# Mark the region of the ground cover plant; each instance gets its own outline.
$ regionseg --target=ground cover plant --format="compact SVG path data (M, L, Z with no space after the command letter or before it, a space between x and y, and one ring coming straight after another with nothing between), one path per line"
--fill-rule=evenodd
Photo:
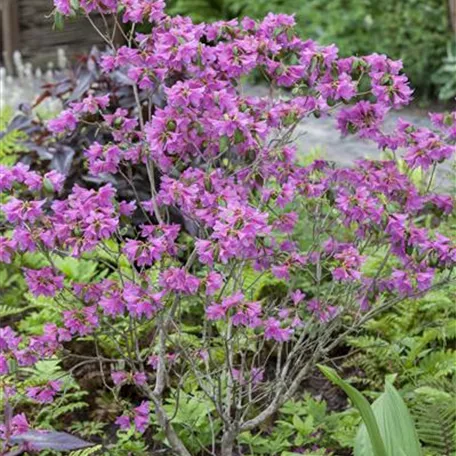
M0 382L4 409L0 448L3 456L26 452L80 450L87 454L148 454L169 449L169 455L215 455L256 454L268 424L294 410L281 427L292 431L286 438L278 434L275 454L322 453L318 431L330 429L340 434L327 444L340 445L343 422L356 426L360 420L349 416L327 417L307 396L304 400L309 411L305 422L292 405L319 363L328 363L344 343L361 344L352 337L373 320L452 284L456 250L445 224L453 210L452 197L432 192L438 164L453 157L456 114L432 114L433 130L400 121L392 132L381 128L387 113L407 105L413 96L400 62L381 55L339 58L337 48L299 38L291 16L269 14L265 19L195 24L187 17L167 17L162 1L141 0L55 1L57 19L75 14L113 14L115 29L98 30L109 50L91 55L76 80L67 77L47 87L44 96L59 96L65 107L57 118L44 122L21 113L15 122L27 132L26 162L0 167L1 212L0 258L8 280L13 277L20 291L27 287L19 319L10 302L3 314L8 323L0 328ZM355 134L376 142L389 157L379 161L361 160L348 169L320 160L300 165L293 136L296 126L309 117L333 116L341 135ZM244 80L253 72L262 75L272 94L266 98L245 94ZM79 378L96 377L96 388L83 388ZM114 436L96 422L109 422L120 431ZM115 33L124 34L125 45L115 48ZM152 26L151 33L135 32L145 22ZM71 430L82 439L49 430ZM87 409L91 409L92 422L83 419ZM65 166L54 158L62 150ZM68 420L63 429L58 417Z

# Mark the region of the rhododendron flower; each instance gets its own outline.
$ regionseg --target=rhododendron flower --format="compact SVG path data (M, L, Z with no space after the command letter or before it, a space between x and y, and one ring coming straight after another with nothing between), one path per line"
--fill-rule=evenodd
M64 15L70 15L71 11L71 0L54 0L54 4L58 12Z
M121 291L117 285L114 281L106 280L102 282L103 290L103 295L99 299L99 304L102 309L106 315L115 316L122 314L126 308L126 304Z
M345 134L357 132L362 137L367 137L376 133L388 110L385 106L371 103L366 101L361 101L354 106L354 107L341 109L337 116L337 121L339 129Z
M13 197L6 203L0 206L1 210L3 211L8 222L13 223L17 223L34 222L43 215L42 207L46 201L35 201L27 202L21 201Z
M243 377L240 369L232 368L231 373L234 379L242 385L250 383L254 386L262 382L264 375L264 369L258 368L252 368L251 373L245 372L244 373Z
M127 310L134 316L138 318L144 317L149 318L162 307L163 292L154 292L149 289L145 289L132 283L126 283L123 292L123 298L126 304Z
M131 422L130 417L126 415L122 415L115 420L115 424L119 426L121 430L129 430L131 426Z
M102 96L94 96L90 94L85 98L81 102L72 104L72 108L74 113L87 113L94 114L98 113L100 109L105 109L109 104L110 98L109 94Z
M26 416L22 413L13 416L10 422L8 432L9 430L9 437L19 435L27 432L31 429ZM0 424L0 440L6 441L6 427L4 424Z
M55 192L59 192L62 190L65 180L65 176L57 171L53 170L44 175L44 179L46 179L50 184Z
M42 387L31 387L27 388L27 396L32 399L40 403L51 403L54 399L57 393L61 390L62 386L62 382L58 381L50 381L46 386Z
M11 427L12 435L17 435L22 434L29 431L30 426L26 417L25 414L21 413L21 414L16 415L12 418L11 423Z
M320 301L317 299L311 299L307 304L308 310L312 312L322 323L326 323L332 320L337 316L340 311L336 306L329 305Z
M117 372L113 372L111 373L111 377L113 381L114 385L118 386L124 383L128 380L128 374L127 372L119 371Z
M9 368L7 359L4 355L0 355L0 375L7 375L9 372Z
M51 132L56 133L67 133L71 132L75 130L77 126L78 120L77 118L71 110L64 110L57 118L49 121L48 124L48 128Z
M296 306L300 303L302 302L306 295L306 294L301 291L301 290L297 290L293 292L292 291L291 296L292 300L294 305Z
M221 274L212 271L207 275L206 282L206 294L209 296L213 296L216 292L222 288L223 282L223 278Z
M11 263L14 253L15 249L17 245L15 241L2 236L0 236L0 262L3 263L7 263L7 264Z
M29 269L25 269L25 275L28 286L31 292L35 296L44 296L51 297L55 296L56 292L63 289L64 283L64 277L55 273L50 267L37 270Z
M149 402L143 401L139 406L135 408L131 417L128 415L123 415L117 418L115 422L122 430L128 430L134 424L136 431L142 433L145 431L148 426L149 422L149 411L150 407Z
M18 336L13 329L8 326L0 329L0 352L9 350L13 350L17 348L21 340L20 336Z
M267 319L264 325L265 327L264 336L266 340L274 340L277 342L286 342L290 340L293 334L293 328L282 328L280 323L277 319L270 317L272 318Z
M99 318L97 314L97 310L96 306L91 306L78 310L64 311L63 314L64 324L71 334L76 335L85 336L91 334L98 326L99 322Z
M184 269L175 267L171 267L160 275L160 284L165 291L170 291L179 292L190 295L195 293L198 289L200 285L200 280L185 271Z

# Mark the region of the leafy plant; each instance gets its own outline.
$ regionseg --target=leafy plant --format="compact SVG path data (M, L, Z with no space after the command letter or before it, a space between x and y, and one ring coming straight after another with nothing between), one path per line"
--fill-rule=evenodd
M428 454L439 456L451 456L455 454L456 450L456 406L454 402L455 392L455 388L451 383L447 392L441 385L439 389L430 387L421 387L414 391L416 395L413 402L412 414L416 422L417 429L420 439L424 444Z
M17 154L24 150L23 143L27 137L25 133L19 129L19 125L12 123L10 123L13 118L13 111L11 108L2 106L0 110L0 164L14 164L17 159Z
M307 451L303 454L313 454L317 446L327 453L332 451L336 452L341 448L352 448L356 430L359 424L359 417L356 411L350 410L343 412L330 412L324 400L314 398L307 392L301 400L291 400L285 403L279 411L277 418L268 432L264 430L257 433L244 433L240 435L239 442L245 448L248 455L256 455L281 456L294 454L298 451Z
M97 452L99 453L102 448L102 446L101 445L97 445L92 447L71 452L69 456L90 456L96 454Z
M432 77L432 81L438 86L438 96L440 100L447 101L455 98L456 94L456 41L448 41L447 48L447 54L443 59L441 67L438 70Z
M385 391L371 406L361 393L337 375L336 371L324 366L318 366L327 378L344 390L360 413L363 421L356 438L354 452L355 456L394 456L399 454L403 456L418 456L422 454L417 432L410 414L403 400L398 392L387 379L385 386Z
M369 438L371 448L368 451L367 447L364 451L363 456L368 456L371 454L374 456L393 456L393 454L388 453L384 442L384 435L381 434L376 417L367 400L362 394L349 384L339 377L334 370L324 366L319 366L320 369L325 376L331 381L344 390L360 413L362 419Z

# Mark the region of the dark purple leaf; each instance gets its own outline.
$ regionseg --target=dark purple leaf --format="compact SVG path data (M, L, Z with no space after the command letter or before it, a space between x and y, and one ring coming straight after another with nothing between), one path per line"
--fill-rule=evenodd
M8 126L8 131L19 130L23 130L30 126L32 123L32 121L30 117L22 114L18 114L12 119Z
M53 156L54 156L47 147L41 146L39 146L30 141L25 141L21 144L29 151L35 151L41 160L52 160Z
M133 86L135 82L124 73L120 71L116 71L111 74L112 81L113 80L121 84L126 84L124 85Z
M57 85L54 91L55 95L58 96L59 96L66 93L72 89L74 84L71 81L67 80L69 81L65 81Z
M62 174L66 175L70 172L72 162L75 152L71 147L67 146L61 145L56 151L53 156L51 163L51 168L56 170Z
M30 103L27 103L23 102L25 103L20 103L18 107L19 110L28 116L30 116L32 113L32 105L31 107Z
M36 450L42 450L71 451L90 447L94 445L69 434L62 432L56 432L52 431L48 432L42 431L33 431L33 430L15 436L11 438L12 443L17 444L24 444L26 443L32 445Z
M77 85L71 96L67 102L69 103L80 99L90 87L92 83L96 81L96 75L90 72L87 72L81 75Z

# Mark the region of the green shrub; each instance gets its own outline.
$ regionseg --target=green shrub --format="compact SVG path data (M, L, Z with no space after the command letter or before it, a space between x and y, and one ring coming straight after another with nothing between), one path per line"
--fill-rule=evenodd
M342 55L366 54L374 52L386 54L393 58L403 60L405 69L414 87L427 94L433 89L431 77L441 65L446 52L446 45L451 36L446 1L438 0L299 0L174 0L170 6L170 13L189 15L196 21L232 18L245 15L256 17L262 16L269 11L295 14L301 36L316 39L323 44L336 43Z

